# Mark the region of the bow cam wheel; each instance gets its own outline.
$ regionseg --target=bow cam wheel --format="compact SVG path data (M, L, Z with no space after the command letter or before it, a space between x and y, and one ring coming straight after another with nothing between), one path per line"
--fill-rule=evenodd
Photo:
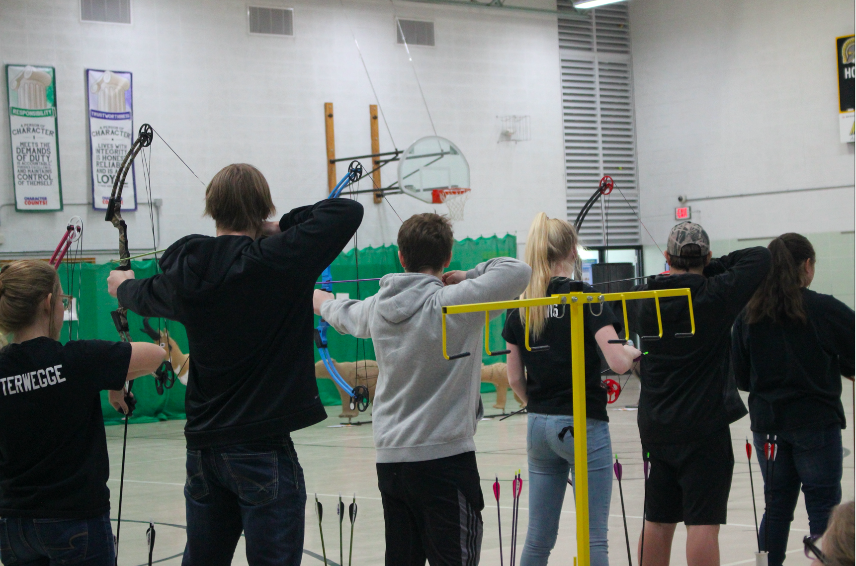
M349 176L349 183L355 183L360 180L363 174L363 168L360 162L355 160L350 163L348 170Z
M138 135L139 140L142 147L146 147L150 146L153 140L153 128L148 124L143 124L140 128Z
M621 388L620 384L616 381L612 379L606 379L603 381L603 385L607 392L607 403L612 404L616 402L621 393Z
M351 403L350 404L352 409L356 408L360 412L365 412L369 405L369 391L367 387L363 386L357 386L353 388L354 395L351 399Z
M602 195L609 195L612 191L614 187L614 181L610 176L606 175L600 180L599 190Z

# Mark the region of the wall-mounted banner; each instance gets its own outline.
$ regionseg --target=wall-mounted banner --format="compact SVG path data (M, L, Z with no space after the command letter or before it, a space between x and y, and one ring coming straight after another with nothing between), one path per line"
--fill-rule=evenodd
M13 180L17 211L56 211L63 209L61 186L57 126L55 69L51 67L8 64L6 68L7 99L9 103L9 115Z
M98 210L107 210L115 175L122 161L132 145L134 133L133 127L132 76L131 72L123 72L88 69L84 72L86 77L90 146L91 178L93 198L93 209ZM135 172L132 167L123 195L122 211L137 210Z
M840 138L841 143L852 143L856 137L856 126L854 108L854 102L856 82L856 42L853 35L836 38L838 69Z

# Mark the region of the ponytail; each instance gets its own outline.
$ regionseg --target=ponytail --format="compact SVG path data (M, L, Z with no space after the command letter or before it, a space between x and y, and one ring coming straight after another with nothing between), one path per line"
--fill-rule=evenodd
M747 305L746 322L750 324L758 323L766 319L776 323L795 322L806 323L807 319L803 303L802 292L804 277L803 266L807 260L815 263L815 251L808 239L797 233L786 233L772 240L768 246L773 260L770 271Z
M569 255L574 254L573 265L575 273L579 273L579 258L577 253L578 239L576 232L572 225L564 220L548 218L544 212L537 214L530 227L525 248L525 260L532 270L530 282L523 294L524 299L545 297L554 266L559 263L567 262ZM546 325L548 310L545 306L530 307L530 326L533 338L538 338L543 332ZM526 319L525 308L519 308L521 322L525 329Z
M4 333L16 333L27 327L36 320L40 304L49 294L53 294L51 307L52 312L59 295L60 287L59 277L55 269L47 263L39 260L19 260L4 266L0 272L0 330ZM49 333L53 336L53 318L51 318Z

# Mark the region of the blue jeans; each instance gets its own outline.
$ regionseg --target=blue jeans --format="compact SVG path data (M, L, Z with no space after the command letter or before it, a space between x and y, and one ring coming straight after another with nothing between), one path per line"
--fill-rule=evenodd
M754 432L753 439L764 482L765 501L768 506L760 526L761 549L769 551L769 566L781 565L784 561L790 527L801 487L804 494L811 535L821 535L826 529L831 509L840 503L842 495L841 487L843 452L840 425L835 424L821 429L807 428L777 434L778 453L769 471L763 448L767 435ZM769 547L766 540L767 521L769 521Z
M546 565L557 538L560 517L569 473L574 471L574 439L571 434L566 434L563 441L559 439L559 434L565 427L573 425L573 417L552 415L529 414L527 443L529 475L529 525L521 558L520 566L539 566ZM587 419L588 472L591 566L608 566L608 547L607 538L609 511L612 489L612 476L611 441L607 422Z
M304 538L306 495L303 473L291 439L287 437L254 442L249 444L187 451L185 495L187 523L187 540L182 566L214 566L231 564L236 546L243 530L246 541L247 562L252 566L299 565L302 558Z
M98 517L87 519L52 519L6 518L0 519L0 560L4 566L48 566L61 565L114 566L115 556L113 535L108 512Z

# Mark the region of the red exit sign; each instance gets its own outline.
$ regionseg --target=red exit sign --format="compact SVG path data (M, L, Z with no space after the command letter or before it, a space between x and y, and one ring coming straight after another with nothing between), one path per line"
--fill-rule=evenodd
M687 220L691 219L691 207L677 207L675 210L675 220Z

